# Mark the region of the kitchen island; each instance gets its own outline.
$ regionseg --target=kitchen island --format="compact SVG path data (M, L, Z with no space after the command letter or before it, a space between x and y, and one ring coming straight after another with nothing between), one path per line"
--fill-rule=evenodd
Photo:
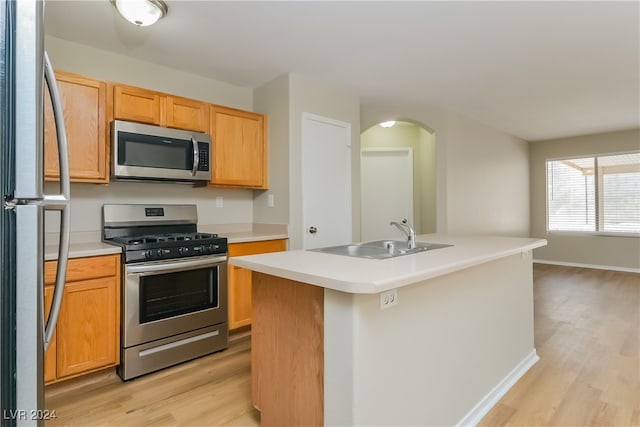
M476 423L518 379L538 360L533 341L532 249L546 245L546 240L502 237L470 237L427 235L417 237L418 242L446 243L454 246L385 260L372 260L301 250L233 258L231 264L253 270L252 391L254 404L261 413L261 424L269 425L471 425Z

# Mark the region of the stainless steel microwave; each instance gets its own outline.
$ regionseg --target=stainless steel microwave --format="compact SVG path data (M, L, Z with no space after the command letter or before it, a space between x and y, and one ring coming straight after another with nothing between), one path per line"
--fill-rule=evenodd
M180 130L118 120L114 120L111 125L112 145L112 179L145 180L195 183L209 181L211 177L211 139L209 135L203 133Z

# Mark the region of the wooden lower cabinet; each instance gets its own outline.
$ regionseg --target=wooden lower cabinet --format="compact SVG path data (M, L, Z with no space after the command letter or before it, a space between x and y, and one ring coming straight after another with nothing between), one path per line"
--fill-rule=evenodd
M250 325L252 320L252 274L251 270L229 265L228 270L229 330L235 329L244 326ZM228 252L230 257L274 252L285 251L287 246L287 239L272 240L229 244Z
M70 259L62 304L54 337L45 356L45 382L53 382L119 364L119 324L120 264L119 255L102 256ZM56 261L47 261L45 265L45 302L47 315L53 296L53 279L55 275Z
M56 340L57 338L55 330L45 356L44 375L45 382L55 381L57 372L56 365L57 362L56 357L57 349ZM45 286L44 299L45 297L45 318L48 318L53 296L54 286Z

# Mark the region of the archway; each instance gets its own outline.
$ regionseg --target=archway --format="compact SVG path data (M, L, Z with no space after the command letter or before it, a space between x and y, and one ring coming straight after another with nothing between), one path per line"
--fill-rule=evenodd
M434 233L436 229L436 145L434 132L417 123L403 120L395 122L392 126L384 127L379 124L370 127L361 133L361 161L368 161L363 155L370 150L382 150L381 157L390 152L388 167L380 167L385 160L376 154L376 167L380 174L376 179L371 179L371 172L363 162L361 181L362 204L361 208L362 241L366 241L380 237L367 231L368 216L372 216L372 209L381 209L392 201L403 200L400 193L411 192L407 196L413 201L412 208L413 225L417 233L422 234ZM413 172L413 181L407 185L402 185L398 179L406 171L398 170L402 163L398 161L398 156L391 153L402 153L407 151L411 152ZM390 194L388 189L383 188L380 182L386 182L387 178L398 184L392 189L399 194ZM381 228L389 231L389 237L394 236L394 231L388 227L388 221L400 219L390 218L386 220L377 219Z

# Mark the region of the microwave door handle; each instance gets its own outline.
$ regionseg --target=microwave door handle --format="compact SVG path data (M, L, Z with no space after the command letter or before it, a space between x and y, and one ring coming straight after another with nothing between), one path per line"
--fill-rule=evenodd
M54 71L45 51L44 63L45 78L49 90L55 122L58 145L60 176L60 194L54 195L45 195L42 202L45 210L60 210L60 237L55 285L52 304L48 318L44 326L44 349L46 350L50 342L58 320L64 291L68 258L70 231L70 179L67 141L62 107Z
M193 167L191 173L192 176L195 176L198 170L199 164L199 145L195 138L192 135L190 138L193 148Z

